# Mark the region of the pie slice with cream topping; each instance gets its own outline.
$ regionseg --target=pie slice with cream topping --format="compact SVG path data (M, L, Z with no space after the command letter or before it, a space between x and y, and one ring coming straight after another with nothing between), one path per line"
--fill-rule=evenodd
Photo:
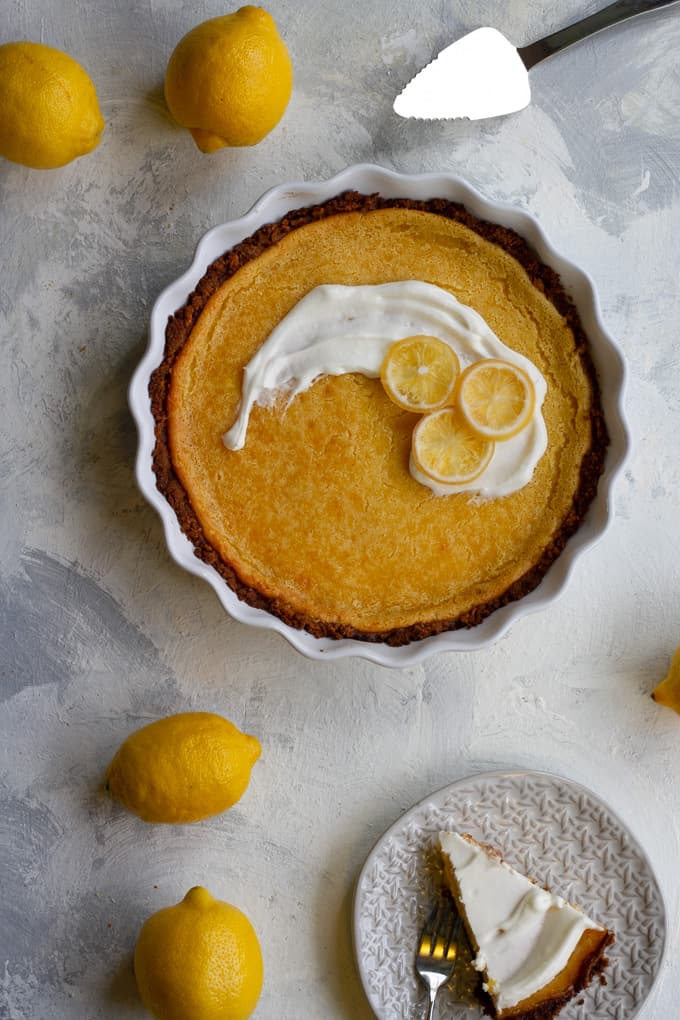
M546 890L508 865L497 850L479 843L470 836L442 831L439 841L447 882L461 914L476 957L473 965L482 975L482 989L489 997L493 1015L499 1020L549 1020L605 966L604 951L614 940L613 934L561 897Z

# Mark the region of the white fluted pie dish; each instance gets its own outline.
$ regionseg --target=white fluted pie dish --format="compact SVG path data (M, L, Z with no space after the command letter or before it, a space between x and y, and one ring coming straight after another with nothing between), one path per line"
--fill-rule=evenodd
M553 249L536 220L525 211L486 199L459 178L446 174L402 175L374 166L353 166L325 182L280 185L266 193L244 217L213 228L201 240L190 268L159 295L152 312L148 347L130 385L130 404L138 427L139 439L136 472L141 490L162 519L169 552L178 564L211 584L224 608L234 619L280 633L301 653L316 660L356 655L385 666L409 666L438 651L473 650L486 646L500 638L517 619L548 606L562 593L580 557L605 533L611 516L612 487L626 457L628 440L622 404L625 381L625 365L620 349L604 328L594 288L589 276ZM322 203L346 191L417 200L440 198L461 204L475 217L514 230L532 247L541 261L556 271L576 307L590 342L592 360L600 381L603 410L610 440L603 472L595 496L581 525L533 592L492 612L476 626L435 634L400 645L347 638L316 637L285 622L273 613L242 601L215 568L195 556L193 544L184 536L174 509L158 489L153 468L153 454L156 436L149 392L151 376L163 360L167 320L184 304L209 266L216 259L264 225L278 221L289 211Z

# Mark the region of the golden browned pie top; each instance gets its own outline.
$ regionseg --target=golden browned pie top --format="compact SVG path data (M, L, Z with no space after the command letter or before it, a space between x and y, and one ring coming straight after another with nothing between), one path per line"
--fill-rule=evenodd
M202 559L214 565L241 598L319 636L348 636L399 644L447 629L476 625L493 610L532 591L580 523L595 492L607 442L597 385L581 324L555 273L513 232L478 220L454 203L389 200L349 193L321 206L306 208L262 229L213 264L186 305L168 323L165 357L150 386L157 438L154 463L159 487L174 507L182 527ZM322 378L288 404L253 408L243 450L229 451L221 441L239 409L243 368L279 321L314 287L321 284L375 284L410 279L436 284L479 312L503 342L531 359L548 381L544 412L549 445L528 486L515 494L482 502L465 493L439 497L411 477L408 468L411 433L417 417L391 404L379 381L355 374Z

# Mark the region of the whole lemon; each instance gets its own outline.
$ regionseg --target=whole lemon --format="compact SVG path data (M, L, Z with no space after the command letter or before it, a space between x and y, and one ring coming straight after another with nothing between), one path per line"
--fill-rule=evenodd
M99 144L104 125L93 83L82 66L64 52L42 44L30 42L11 42L0 46L0 156L17 163L37 169L48 169L62 166L91 151Z
M198 886L191 889L180 903L157 912L147 919L140 932L134 954L134 966L137 985L144 1005L159 1020L245 1020L253 1013L261 992L263 979L263 963L257 936L248 918L236 907L214 898L205 888Z
M655 688L652 693L652 697L657 703L671 708L680 714L680 646L678 646L673 655L670 664L668 672L664 678Z
M189 129L198 147L204 152L212 152L225 146L251 146L262 140L280 120L288 104L292 89L292 66L287 49L270 14L260 7L245 6L233 13L211 19L198 25L181 39L170 58L165 75L165 96L170 112L180 125Z
M256 738L243 733L227 719L212 713L190 712L171 716L150 724L132 733L119 748L106 772L106 786L110 793L134 814L149 822L172 823L193 822L223 812L239 800L248 785L252 766L261 754L261 746Z

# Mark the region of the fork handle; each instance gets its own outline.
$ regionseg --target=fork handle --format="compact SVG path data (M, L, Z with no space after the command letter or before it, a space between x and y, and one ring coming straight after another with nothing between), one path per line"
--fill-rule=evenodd
M433 1020L434 1016L435 1008L435 1002L437 994L439 990L438 988L429 988L429 1001L426 1013L425 1020Z
M517 50L527 70L545 58L587 37L622 21L678 2L678 0L619 0L579 21L524 47Z

